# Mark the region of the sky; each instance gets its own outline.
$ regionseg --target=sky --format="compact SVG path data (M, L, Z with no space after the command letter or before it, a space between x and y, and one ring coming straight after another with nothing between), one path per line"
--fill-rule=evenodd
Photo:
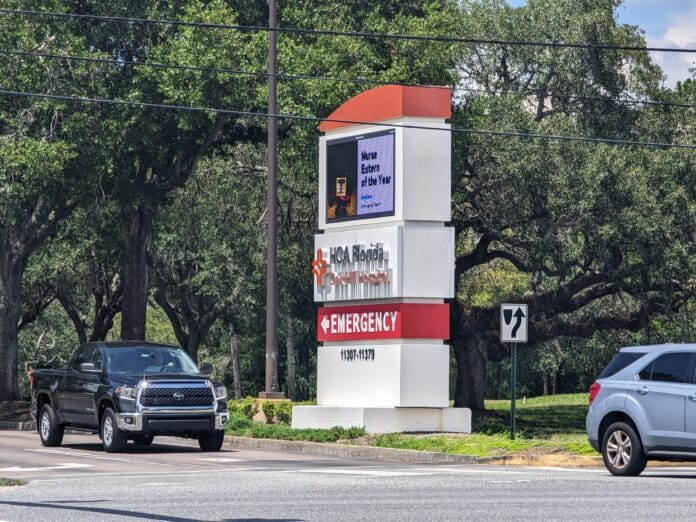
M648 47L687 48L696 50L696 0L624 0L623 4L616 10L619 23L639 26L644 31ZM682 81L692 76L688 69L696 66L696 53L668 53L657 52L651 53L653 61L661 67L666 77L664 83L665 87L674 87L677 81ZM508 0L508 4L515 7L526 4L526 0Z

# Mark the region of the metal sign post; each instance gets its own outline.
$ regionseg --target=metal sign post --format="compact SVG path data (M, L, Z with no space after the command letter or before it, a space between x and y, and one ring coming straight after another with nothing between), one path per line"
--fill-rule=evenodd
M521 304L502 304L500 316L500 340L504 343L511 343L511 420L510 424L511 434L511 439L514 440L516 431L516 377L517 355L517 342L526 343L528 340L527 329L528 314L527 305Z

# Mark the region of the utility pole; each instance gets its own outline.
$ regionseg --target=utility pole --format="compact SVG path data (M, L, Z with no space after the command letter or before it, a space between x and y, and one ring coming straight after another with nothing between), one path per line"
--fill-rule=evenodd
M268 106L267 163L268 181L267 204L267 238L268 242L267 255L266 310L266 355L265 378L265 391L260 393L259 397L263 399L283 398L284 394L278 390L278 366L277 362L278 348L278 319L277 232L277 121L275 116L277 112L277 62L276 45L277 11L276 0L269 0L268 37Z

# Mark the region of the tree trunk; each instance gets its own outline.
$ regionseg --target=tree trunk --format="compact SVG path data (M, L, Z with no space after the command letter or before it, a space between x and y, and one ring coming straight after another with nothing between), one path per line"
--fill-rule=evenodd
M484 399L486 387L486 349L487 343L484 338L477 336L454 339L457 372L454 407L466 407L476 411L484 410Z
M241 373L239 340L235 332L232 324L230 323L229 327L230 341L230 348L233 373L233 379L234 397L238 400L242 398Z
M295 400L296 394L295 381L296 383L296 370L295 351L293 329L293 322L291 317L287 317L286 345L287 357L287 388L288 398L291 400Z
M197 327L191 327L184 346L183 346L188 355L197 363L198 362L197 355L198 350L201 338L201 335Z
M18 324L21 310L20 292L23 267L19 262L8 259L2 259L0 273L0 401L19 400L17 367L18 361Z
M110 289L106 290L93 290L94 304L94 313L89 340L90 342L101 341L105 340L108 333L113 326L114 319L115 315L121 311L122 285L118 276L114 276L110 284L116 286L115 290Z
M147 301L149 286L150 251L156 214L156 210L144 204L140 204L137 208L129 207L123 211L127 222L126 257L122 282L123 286L123 296L121 334L122 340L145 340Z

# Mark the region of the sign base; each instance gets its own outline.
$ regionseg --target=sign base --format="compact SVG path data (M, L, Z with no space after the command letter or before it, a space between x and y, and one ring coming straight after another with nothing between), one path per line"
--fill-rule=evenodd
M449 364L450 350L449 345L401 342L393 344L350 344L342 345L328 344L318 347L317 366L317 405L324 406L388 408L392 407L435 408L446 408L449 403Z
M269 392L263 391L258 393L258 398L264 400L282 400L286 399L285 393L283 392Z
M354 427L364 427L367 433L428 432L471 433L471 410L467 408L399 408L351 407L329 406L294 406L292 412L292 428L330 428L336 426L347 428Z

